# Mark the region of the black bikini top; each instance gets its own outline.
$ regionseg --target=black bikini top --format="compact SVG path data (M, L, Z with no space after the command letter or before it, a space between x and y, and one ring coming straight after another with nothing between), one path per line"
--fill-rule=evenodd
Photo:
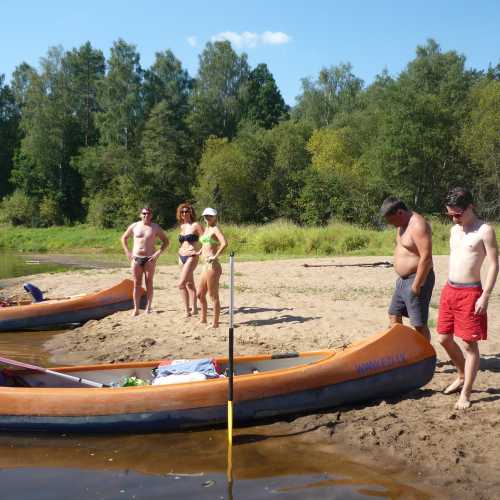
M190 234L182 235L183 234L179 235L179 242L182 243L186 241L192 243L196 242L199 240L199 236L197 234L193 233Z

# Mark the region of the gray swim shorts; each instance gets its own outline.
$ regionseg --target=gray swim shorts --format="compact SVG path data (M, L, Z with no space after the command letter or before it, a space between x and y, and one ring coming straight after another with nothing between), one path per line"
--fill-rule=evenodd
M428 321L429 311L429 306L435 281L435 276L432 269L428 275L421 289L420 295L416 296L411 289L413 283L416 275L415 273L405 277L397 278L395 290L389 308L389 314L395 316L404 316L408 317L412 326L419 327L426 325Z

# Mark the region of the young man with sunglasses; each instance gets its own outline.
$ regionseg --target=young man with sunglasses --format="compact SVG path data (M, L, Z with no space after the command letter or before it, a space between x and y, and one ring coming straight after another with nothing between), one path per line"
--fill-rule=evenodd
M134 281L134 288L133 297L134 307L133 316L138 316L140 308L141 288L144 275L145 279L147 301L147 306L146 310L148 314L152 311L153 288L153 279L157 260L163 251L167 249L169 241L163 229L157 224L152 222L152 210L148 207L144 207L140 213L141 220L130 225L121 237L121 242L126 255L130 263ZM133 235L133 248L131 253L128 246L128 238ZM160 239L162 243L159 249L155 250L156 239Z
M394 269L399 276L396 282L395 290L388 310L390 324L402 323L402 316L408 317L412 326L428 340L430 340L430 334L428 326L429 306L435 281L432 256L432 235L430 226L421 215L408 209L403 201L395 197L387 197L381 207L380 212L387 222L397 228L396 235L396 246L394 256Z
M480 359L478 341L487 339L487 311L489 299L497 278L499 268L496 236L493 227L478 218L475 212L471 192L464 188L458 187L451 190L446 199L447 214L455 223L450 232L450 252L448 282L443 289L441 296L437 329L440 343L445 349L458 372L458 377L444 391L445 395L461 391L455 408L463 410L471 406L470 396L479 366ZM489 263L483 288L481 281L481 267L485 260ZM460 345L456 342L454 337L460 338Z

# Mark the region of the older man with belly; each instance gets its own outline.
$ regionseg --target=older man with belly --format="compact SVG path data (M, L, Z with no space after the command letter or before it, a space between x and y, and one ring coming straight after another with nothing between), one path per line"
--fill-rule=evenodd
M497 278L499 268L498 257L498 248L494 229L475 215L471 192L464 188L454 188L448 195L446 203L447 213L455 223L450 232L450 253L448 281L441 294L438 324L439 342L444 347L458 371L458 378L444 390L445 395L460 391L460 395L455 407L459 409L467 409L471 406L470 396L479 366L480 356L477 342L487 338L487 310L489 299ZM489 264L484 286L481 282L481 266L486 259ZM453 337L459 337L463 351Z
M432 257L432 235L430 227L426 220L419 214L408 209L404 202L395 197L387 197L379 210L388 223L396 227L396 247L394 257L394 264L395 272L399 275L389 309L389 318L391 325L402 322L402 316L408 317L412 326L428 340L430 340L430 334L428 324L429 307L435 280Z

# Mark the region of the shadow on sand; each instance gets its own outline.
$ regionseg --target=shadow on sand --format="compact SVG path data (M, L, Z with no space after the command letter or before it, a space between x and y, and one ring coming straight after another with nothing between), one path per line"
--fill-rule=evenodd
M250 306L246 307L241 307L235 310L235 314L250 314L266 312L276 312L291 311L294 309L292 308L271 308L257 307Z
M317 319L321 319L321 317L308 317L287 315L283 315L278 317L266 319L256 320L252 320L241 322L239 322L239 325L256 326L272 325L286 323L302 323L313 320Z

